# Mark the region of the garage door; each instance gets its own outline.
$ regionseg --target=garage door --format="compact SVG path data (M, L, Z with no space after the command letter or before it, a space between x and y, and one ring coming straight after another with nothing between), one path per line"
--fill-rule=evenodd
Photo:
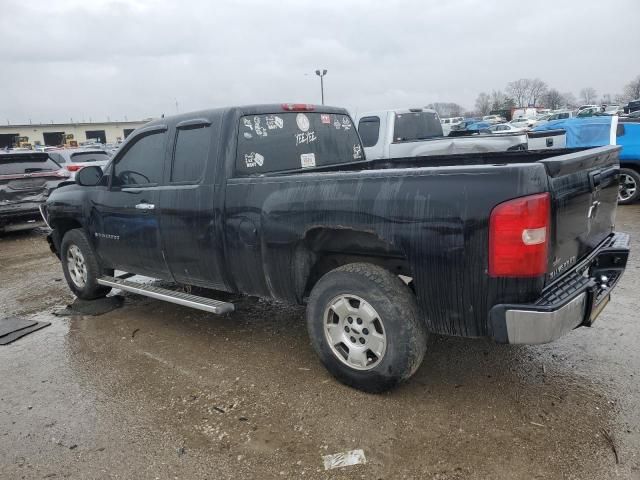
M90 130L92 131L87 131L85 132L87 141L88 140L95 140L99 143L106 143L106 134L105 130Z
M56 146L64 144L64 132L43 132L43 137L45 145L50 146Z
M15 138L20 135L17 133L11 133L7 134L0 134L0 148L5 148L9 147L9 148L13 147L13 146L15 142Z

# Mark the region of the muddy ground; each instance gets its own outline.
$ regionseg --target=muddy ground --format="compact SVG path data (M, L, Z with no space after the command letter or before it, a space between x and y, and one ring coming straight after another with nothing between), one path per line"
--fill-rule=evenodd
M100 316L54 316L72 300L58 263L48 249L42 232L16 233L0 237L0 313L50 321L53 325L0 348L0 479L64 478L179 479L278 478L579 479L640 479L640 204L618 208L617 229L632 233L632 257L626 273L610 303L593 328L582 328L547 346L502 346L487 341L431 336L425 362L410 382L385 395L368 395L336 383L318 363L307 340L303 310L236 296L236 313L220 317L133 295L125 295L124 307ZM322 455L363 448L368 463L325 472Z

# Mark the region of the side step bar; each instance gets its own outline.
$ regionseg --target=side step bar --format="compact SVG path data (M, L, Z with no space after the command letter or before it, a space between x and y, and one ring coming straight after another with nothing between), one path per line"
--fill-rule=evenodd
M234 311L235 307L232 303L220 301L208 298L170 290L128 281L122 278L107 276L103 276L97 280L98 284L115 288L137 294L185 306L217 314L221 314Z

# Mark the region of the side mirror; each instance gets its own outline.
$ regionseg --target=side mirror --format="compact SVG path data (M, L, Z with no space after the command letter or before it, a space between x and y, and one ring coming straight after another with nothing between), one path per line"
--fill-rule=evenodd
M75 180L78 185L85 186L89 187L98 185L103 175L102 167L96 166L88 166L83 168L76 173Z

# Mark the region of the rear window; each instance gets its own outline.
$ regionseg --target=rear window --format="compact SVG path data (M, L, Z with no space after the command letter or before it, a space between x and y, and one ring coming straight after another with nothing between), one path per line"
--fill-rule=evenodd
M394 142L422 140L437 137L443 136L442 127L435 113L431 112L408 112L410 113L396 114L394 128Z
M107 161L111 158L106 152L78 152L80 153L75 153L71 155L71 162L78 163L92 162L101 161Z
M303 169L332 165L364 160L364 153L356 130L348 115L308 112L283 112L275 114L252 115L241 117L239 125L236 167L237 172L243 174L251 174Z
M11 175L35 173L45 171L55 171L60 169L59 165L45 155L44 156L22 155L10 155L0 154L0 175Z
M378 141L379 135L380 122L380 118L376 116L369 117L364 117L359 121L358 130L364 147L370 147L376 145Z

